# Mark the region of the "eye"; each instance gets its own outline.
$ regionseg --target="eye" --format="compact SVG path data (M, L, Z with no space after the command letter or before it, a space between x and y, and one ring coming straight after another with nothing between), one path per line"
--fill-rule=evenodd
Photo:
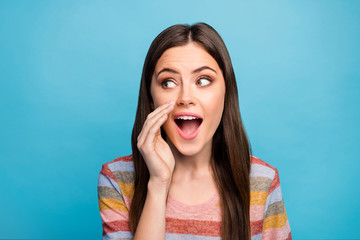
M196 85L202 87L202 86L206 86L210 84L213 80L211 78L204 76L200 77L196 82Z
M165 88L174 88L176 85L173 81L169 80L165 80L161 82L162 87Z

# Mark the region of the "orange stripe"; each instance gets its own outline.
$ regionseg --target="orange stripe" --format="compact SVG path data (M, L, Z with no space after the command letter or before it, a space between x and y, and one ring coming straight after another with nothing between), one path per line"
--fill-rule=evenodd
M107 210L111 209L116 210L123 212L128 212L128 210L124 202L121 201L116 199L104 198L100 198L99 201L99 209L100 211Z
M262 191L251 191L250 194L250 206L257 205L265 205L267 200L268 192Z
M264 230L272 228L280 228L284 227L287 221L287 219L286 212L283 213L278 215L273 215L266 218L264 222Z
M134 184L132 183L128 183L118 182L119 185L121 190L122 195L128 197L128 198L132 198L134 194Z
M221 236L220 227L221 229L221 223L219 222L209 221L189 220L185 220L170 218L166 218L166 232L170 233L185 234L199 235L206 236Z

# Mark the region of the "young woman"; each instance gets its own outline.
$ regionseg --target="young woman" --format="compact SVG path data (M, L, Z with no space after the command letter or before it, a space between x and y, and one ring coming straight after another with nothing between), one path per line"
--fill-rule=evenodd
M284 206L277 170L259 159L251 155L250 148L240 115L236 82L230 58L224 43L216 31L206 23L191 25L175 25L168 28L158 35L151 45L145 60L141 81L136 117L132 135L132 155L118 158L111 162L104 164L99 177L98 189L100 214L103 222L103 239L139 239L143 240L180 239L291 239L291 233Z

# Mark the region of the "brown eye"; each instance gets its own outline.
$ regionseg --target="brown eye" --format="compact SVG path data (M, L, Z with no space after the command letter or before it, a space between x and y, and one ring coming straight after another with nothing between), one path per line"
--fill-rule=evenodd
M199 78L196 82L196 85L202 87L202 86L206 86L208 85L213 81L209 78L207 77L203 77Z
M174 88L176 86L174 82L169 80L164 80L161 84L163 88Z

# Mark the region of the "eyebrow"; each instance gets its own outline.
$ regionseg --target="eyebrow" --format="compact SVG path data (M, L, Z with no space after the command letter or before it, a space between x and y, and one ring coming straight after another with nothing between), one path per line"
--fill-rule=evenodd
M201 67L200 67L194 70L192 73L197 73L207 69L212 71L216 73L217 73L215 70L207 66L203 66Z
M169 68L164 68L158 72L156 76L157 79L159 75L163 72L168 72L176 74L179 74L179 72L173 69Z
M157 73L156 77L157 79L159 75L163 72L168 72L176 74L180 74L179 72L173 69L169 68L164 68ZM208 69L206 70L210 70L216 73L217 75L217 72L213 69L207 66L203 66L201 67L200 67L192 71L194 72L191 73L195 74L193 73L198 73L202 71Z

